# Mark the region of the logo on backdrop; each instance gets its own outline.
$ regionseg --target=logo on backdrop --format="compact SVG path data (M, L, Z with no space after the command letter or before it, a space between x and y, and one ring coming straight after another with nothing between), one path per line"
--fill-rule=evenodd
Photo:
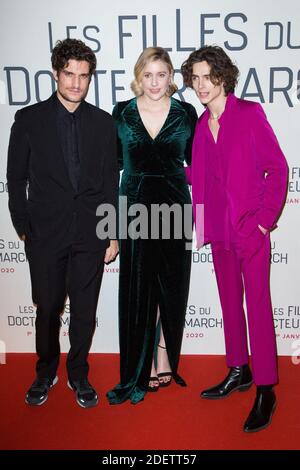
M119 268L111 268L106 265L104 267L104 272L105 276L107 274L118 274L119 272Z
M23 330L27 336L33 335L35 325L36 315L36 308L31 305L18 305L17 311L13 314L7 315L7 325L11 328L15 328ZM61 336L68 336L68 332L70 321L70 305L66 304L62 315L61 316ZM98 317L96 317L96 328L100 327L100 321Z
M7 324L9 328L17 329L18 333L21 331L24 335L29 338L34 337L34 329L36 317L35 312L35 308L31 305L18 305L18 309L15 313L7 315Z
M17 267L21 264L27 262L27 258L24 249L24 242L17 240L6 240L0 237L0 268L1 274L10 274L14 273Z
M70 305L68 302L65 306L63 313L61 316L61 329L60 334L62 338L67 337L69 336L70 316ZM100 324L100 320L98 316L96 316L96 319L95 328L99 328Z
M288 187L288 196L286 202L286 204L295 205L300 204L300 167L291 167L290 170L290 179Z
M185 338L203 338L208 332L212 330L214 331L223 329L223 321L221 315L220 317L216 315L211 306L203 306L192 304L188 305L185 320ZM273 316L275 329L277 338L280 338L284 340L295 340L300 339L300 305L287 305L285 306L277 306L273 308Z
M278 246L279 244L279 242L271 241L271 263L274 264L288 264L288 252L284 252L280 250Z
M200 339L207 335L208 331L214 331L223 329L223 322L222 318L218 317L213 311L211 306L205 306L205 307L198 305L190 304L187 308L185 320L185 329L184 334L186 338L195 339Z
M198 251L193 251L192 256L192 260L193 264L199 264L197 263L204 264L212 264L213 261L212 256L211 249L210 245L205 245Z
M222 30L224 37L224 48L230 51L243 51L251 44L252 38L246 34L252 22L261 22L261 34L260 38L261 52L270 51L273 58L276 50L286 49L299 51L300 45L294 43L295 24L290 21L284 23L277 21L273 16L270 22L265 18L248 18L244 12L230 12L225 15L221 12L217 13L198 13L194 11L190 21L194 22L195 37L188 46L184 35L184 29L182 25L187 18L185 9L176 9L173 13L168 9L168 21L173 23L175 32L170 45L163 44L158 40L160 28L164 27L166 19L156 15L125 15L116 16L110 20L116 27L116 59L123 60L131 49L139 43L139 51L149 46L159 44L170 52L184 53L183 61L186 56L197 47L217 42L217 34ZM242 98L255 98L262 103L268 102L272 103L276 101L278 96L284 100L290 108L300 103L299 90L300 86L297 77L298 70L294 70L285 64L269 68L267 86L265 80L260 77L261 71L251 66L243 78L244 82L240 84ZM24 106L36 101L41 101L41 89L44 82L49 91L48 95L55 91L55 82L50 70L30 71L25 64L10 65L4 67L8 100L9 105L19 105ZM113 70L97 70L94 77L95 106L100 106L100 91L108 87L98 83L101 79L111 88L112 105L123 99L118 93L126 90L125 83L127 70L122 69ZM71 25L66 25L59 39L63 37L80 37L97 53L103 50L101 32L101 25L90 24L81 26ZM45 26L48 30L47 50L50 54L58 37L54 31L56 26L50 22ZM184 101L185 86L181 86L177 92L178 97ZM137 26L140 31L137 37L136 30ZM180 71L176 69L176 74L180 75Z
M273 312L274 324L277 338L280 338L284 340L293 340L300 339L300 305L285 305L287 306L273 307Z
M1 181L0 182L0 195L2 194L6 194L8 191L7 186L7 182Z
M198 251L194 251L192 254L192 260L193 264L212 264L213 262L212 256L211 249L210 245L205 245L202 249ZM274 264L288 264L288 252L281 251L278 246L280 242L271 241L271 262Z

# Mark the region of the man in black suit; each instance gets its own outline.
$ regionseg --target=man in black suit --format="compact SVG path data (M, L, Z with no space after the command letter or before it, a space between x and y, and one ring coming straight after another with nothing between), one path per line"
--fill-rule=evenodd
M88 364L87 359L95 327L96 311L104 264L113 261L118 254L117 240L99 239L96 234L96 225L100 218L95 216L97 207L102 204L110 204L116 207L118 180L115 128L111 115L85 101L92 75L96 68L96 58L92 50L79 40L67 39L56 44L51 57L54 77L57 83L57 91L47 100L17 111L11 133L8 154L7 176L9 197L9 208L14 226L20 238L24 241L30 268L33 300L37 307L36 316L36 347L38 358L36 366L36 378L26 395L26 404L40 405L48 399L48 391L58 380L56 375L60 353L59 335L61 315L67 294L70 301L70 324L69 328L70 350L67 357L68 385L76 394L77 403L84 408L95 406L98 402L97 393L88 381Z

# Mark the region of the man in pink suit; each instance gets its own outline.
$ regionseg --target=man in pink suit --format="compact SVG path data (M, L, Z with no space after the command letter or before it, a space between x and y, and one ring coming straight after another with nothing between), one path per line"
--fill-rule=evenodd
M272 386L278 382L276 355L276 345L269 283L270 265L270 233L275 227L284 203L287 189L288 167L277 140L260 104L236 98L233 94L239 72L222 48L215 46L204 46L191 54L181 68L185 84L194 89L200 101L206 108L198 121L194 138L192 164L186 171L189 182L192 186L193 202L198 247L211 242L213 259L223 316L227 366L230 372L221 383L202 392L200 397L208 399L222 399L237 390L244 391L252 386L252 374L248 364L247 332L243 304L243 295L245 291L249 337L252 361L253 379L257 387L256 399L244 426L244 432L258 431L270 424L276 404L276 397Z

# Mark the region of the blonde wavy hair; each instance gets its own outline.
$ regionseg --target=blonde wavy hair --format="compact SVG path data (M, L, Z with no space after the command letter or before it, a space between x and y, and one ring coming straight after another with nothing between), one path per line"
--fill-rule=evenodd
M143 71L146 65L150 62L160 60L166 64L168 68L170 75L171 81L166 95L171 96L176 92L178 88L174 81L174 69L169 55L167 51L160 47L148 47L141 53L135 65L134 70L134 79L131 83L131 88L136 96L140 96L144 93L140 83Z

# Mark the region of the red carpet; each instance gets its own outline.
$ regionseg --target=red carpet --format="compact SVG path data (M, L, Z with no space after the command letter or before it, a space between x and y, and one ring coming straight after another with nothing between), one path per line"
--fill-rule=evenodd
M227 449L300 449L300 412L299 401L300 379L300 365L293 365L289 357L279 357L280 384L276 389L278 404L271 426L259 433L247 434L242 431L242 426L251 408L255 395L255 387L244 393L235 393L226 399L218 401L207 401L199 398L199 391L208 386L213 385L223 377L226 370L223 356L182 356L180 372L187 382L189 387L183 388L173 383L169 388L159 390L157 393L148 393L144 401L135 406L128 403L112 406L106 401L105 392L118 381L118 355L90 354L91 369L89 378L101 397L100 406L88 410L80 408L75 401L74 393L66 387L65 356L62 357L59 373L59 381L51 391L47 402L39 407L28 407L24 401L24 393L34 379L35 356L31 354L7 354L7 365L0 365L0 409L1 413L0 428L1 435L0 448L9 450L22 449L95 449L101 450L128 449L182 450Z

